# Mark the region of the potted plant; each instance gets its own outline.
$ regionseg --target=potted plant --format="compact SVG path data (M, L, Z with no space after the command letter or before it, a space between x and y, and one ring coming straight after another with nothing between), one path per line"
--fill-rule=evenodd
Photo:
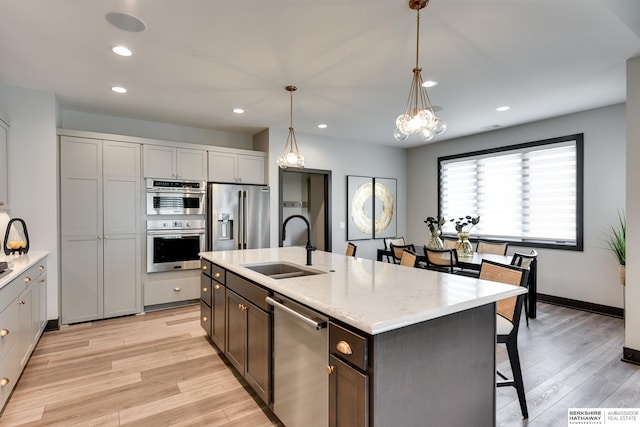
M616 258L619 264L620 283L624 286L625 284L626 266L626 219L625 215L618 212L618 224L611 227L611 232L607 242L610 249Z
M443 249L443 243L440 238L441 232L442 227L446 221L444 218L439 216L435 217L430 216L424 221L427 225L430 233L430 237L427 243L427 248L432 249Z
M469 258L473 256L473 248L469 240L469 234L471 229L480 222L480 216L474 217L467 215L467 216L458 218L457 220L454 218L449 221L455 221L455 227L458 237L458 241L456 244L457 253L459 258Z

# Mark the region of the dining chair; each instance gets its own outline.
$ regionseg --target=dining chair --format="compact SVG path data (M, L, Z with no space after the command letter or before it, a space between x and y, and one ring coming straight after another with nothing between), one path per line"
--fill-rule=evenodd
M392 243L390 243L390 249L389 249L393 263L397 264L401 262L400 261L402 254L405 249L407 249L413 252L415 252L415 247L413 244L401 245L396 245Z
M490 242L479 240L475 252L487 254L506 255L508 248L508 242Z
M530 254L527 254L516 252L514 254L511 261L511 265L519 266L524 269L529 270L528 280L526 286L528 290L531 282L535 279L534 274L535 268L537 264L537 251L531 250ZM528 328L529 325L528 294L525 294L525 299L524 304L526 324Z
M497 301L496 306L496 331L497 343L506 344L513 380L509 380L503 373L497 370L497 375L503 380L496 383L497 387L513 386L516 390L523 417L528 419L528 413L517 342L520 319L525 293ZM480 271L480 279L489 280L515 286L526 286L528 275L528 271L517 266L509 265L483 260Z
M453 274L456 265L458 261L456 249L430 249L424 246L425 262L426 260L427 269L442 272L451 273Z
M350 256L355 257L356 253L357 247L356 245L350 242L348 242L345 254L346 256Z
M443 248L446 249L456 249L457 239L453 238L443 238Z
M385 238L383 239L384 245L384 250L387 251L391 251L391 244L398 246L403 246L405 245L405 241L404 237L395 237L393 238ZM394 262L388 253L386 256L387 260L387 262Z
M413 267L417 267L419 259L418 255L415 252L405 249L402 253L400 260L400 265L403 266Z

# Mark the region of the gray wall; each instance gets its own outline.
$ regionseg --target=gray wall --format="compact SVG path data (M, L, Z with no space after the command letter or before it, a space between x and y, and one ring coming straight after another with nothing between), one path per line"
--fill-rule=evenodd
M58 318L58 257L57 170L56 117L57 102L54 94L50 93L0 84L0 110L10 121L9 141L10 201L11 206L10 217L24 219L27 226L30 242L30 251L50 251L48 261L47 286L47 318L52 319ZM0 227L3 239L6 225Z
M345 253L347 242L346 228L340 229L341 222L346 224L347 216L346 175L374 176L397 179L397 235L402 236L406 235L407 223L407 200L406 149L360 144L345 140L335 140L308 135L297 132L296 137L301 152L305 158L305 167L311 169L332 170L331 207L332 229L332 251L336 253ZM269 129L269 183L272 189L278 189L278 169L275 162L283 149L289 129ZM358 246L357 253L358 257L375 259L376 249L384 247L381 239L353 241ZM278 191L271 191L271 221L272 237L271 246L278 246L278 228Z
M605 249L608 229L617 222L617 213L625 208L625 104L611 106L458 139L448 140L408 150L408 183L407 194L411 195L408 201L407 235L409 240L418 243L427 241L426 216L437 215L437 158L443 156L539 140L577 133L584 133L585 142L584 171L584 252L543 249L539 250L539 266L538 289L541 293L616 307L623 307L623 290L618 281L617 262L611 253Z
M626 177L628 185L626 193L627 225L627 247L633 250L627 251L626 282L625 289L626 293L625 334L625 346L640 351L640 254L632 249L640 246L640 192L638 188L640 181L640 170L637 163L640 157L640 56L627 61L627 172Z

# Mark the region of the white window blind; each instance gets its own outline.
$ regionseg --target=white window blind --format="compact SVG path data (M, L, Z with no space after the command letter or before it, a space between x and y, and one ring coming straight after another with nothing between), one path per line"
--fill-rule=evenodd
M472 235L481 238L575 246L579 240L578 213L579 170L578 159L578 138L551 143L524 144L515 148L497 152L483 152L452 158L440 159L440 212L446 219L480 215L480 222L472 231ZM452 223L448 222L442 230L446 233L456 233Z

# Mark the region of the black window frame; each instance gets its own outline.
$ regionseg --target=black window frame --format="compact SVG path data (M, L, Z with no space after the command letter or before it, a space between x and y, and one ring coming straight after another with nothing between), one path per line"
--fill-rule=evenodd
M523 239L502 239L499 241L507 241L510 246L519 246L577 251L583 251L584 245L584 153L584 133L574 134L542 140L516 144L488 149L445 156L438 157L437 179L438 209L438 215L442 215L442 162L447 161L497 153L502 153L510 151L560 143L570 141L576 141L576 210L575 214L576 224L576 240L575 244L568 244L561 241L554 243ZM487 241L497 240L480 235L475 237L480 240Z

